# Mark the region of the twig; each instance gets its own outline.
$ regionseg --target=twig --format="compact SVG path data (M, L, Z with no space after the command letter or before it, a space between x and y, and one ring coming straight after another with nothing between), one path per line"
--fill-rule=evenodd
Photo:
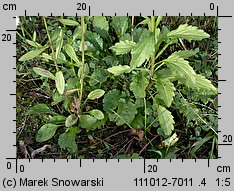
M156 136L145 145L139 153L139 155L146 149L149 144L155 140L158 136L157 134Z

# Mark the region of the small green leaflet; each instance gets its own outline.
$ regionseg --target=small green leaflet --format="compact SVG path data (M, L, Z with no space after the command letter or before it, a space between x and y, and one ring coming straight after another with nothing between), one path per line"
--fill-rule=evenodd
M132 58L130 64L131 68L135 69L133 68L139 67L147 60L153 55L155 48L155 36L151 35L146 37L136 44L134 48L133 48L131 52L132 56Z
M79 26L80 24L76 21L69 19L61 19L59 20L62 24L66 25L71 26Z
M97 109L92 109L94 110L89 111L89 114L96 118L97 120L101 120L104 119L104 114L102 113L103 112Z
M87 129L87 130L91 130L95 128L96 126L95 127L97 120L95 117L88 115L81 115L80 118L80 123L81 127Z
M33 71L37 74L43 77L51 78L51 79L55 80L55 76L50 72L47 70L37 67L33 67Z
M57 125L62 124L64 124L66 119L66 117L61 115L57 115L55 116L51 118L50 117L49 123Z
M189 25L187 24L182 24L184 25L180 25L177 29L173 30L167 34L168 37L181 38L188 40L201 40L205 38L209 38L211 36L202 30L198 29L198 27Z
M75 153L77 150L77 145L75 140L76 136L76 135L78 132L78 128L71 127L67 129L65 133L64 133L59 136L58 143L61 149L66 149L71 153Z
M40 44L34 41L33 41L26 39L26 42L30 45L36 48L41 48L44 47Z
M116 76L120 75L124 73L128 73L132 70L131 69L129 66L125 65L117 65L119 66L114 66L110 68L107 69L107 71L115 75Z
M162 19L162 16L158 16L156 21L155 24L155 28L157 28Z
M56 72L55 80L56 86L56 87L58 91L61 95L64 93L65 86L65 82L62 71L60 71Z
M111 113L111 110L115 110L117 108L119 99L120 99L120 91L116 89L112 89L114 90L110 90L107 94L105 94L103 101L103 109L107 112Z
M65 52L69 55L68 56L78 64L80 65L80 63L76 55L75 51L71 45L67 44L64 46L64 48Z
M97 89L93 91L88 94L88 99L93 100L97 99L101 97L105 94L105 91L101 89Z
M106 38L108 36L109 24L107 20L106 21L106 17L102 16L94 16L93 21L93 26L95 31L99 34L100 34L101 37Z
M158 115L158 119L161 127L165 136L170 136L172 132L174 129L174 123L175 123L173 119L173 117L170 111L169 111L165 108L163 106L159 105L157 109Z
M195 84L195 76L196 74L192 67L190 66L188 61L187 61L175 54L173 54L168 57L168 58L164 60L169 68L174 72L180 77L188 81L193 84Z
M113 28L114 28L116 33L118 37L119 38L123 36L128 28L128 20L129 20L127 16L120 16L116 17L112 17L112 20L111 24Z
M65 124L66 127L70 127L76 124L76 123L78 119L78 117L74 114L69 115L66 119Z
M28 115L40 114L44 114L53 113L46 104L39 104L37 105L36 105L30 108L26 113Z
M131 51L134 47L135 47L136 43L132 41L124 40L126 41L121 41L117 43L109 49L111 49L117 54L115 55L119 55L124 54Z
M34 50L32 50L28 52L19 58L19 61L23 61L21 62L25 61L30 60L40 55L48 46L47 46Z
M145 75L144 72L140 71L135 75L134 75L132 80L133 80L130 85L130 90L133 91L135 98L143 98L147 95L146 94L145 90L148 84L148 79Z
M60 125L50 124L46 124L42 126L39 130L36 137L36 141L39 142L43 142L48 140L53 137L56 131L59 126Z
M172 103L173 99L173 98L175 95L174 90L175 92L175 88L174 85L169 79L165 78L159 78L161 79L157 79L156 84L155 83L156 87L156 88L158 91L159 96L164 102L167 107L170 107Z

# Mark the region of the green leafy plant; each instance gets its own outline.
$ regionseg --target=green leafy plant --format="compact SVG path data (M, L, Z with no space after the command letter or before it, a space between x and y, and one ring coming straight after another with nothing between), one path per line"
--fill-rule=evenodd
M177 51L168 56L164 59L159 59L165 50L171 45L178 42L178 40L184 39L189 41L196 40L201 40L205 38L209 38L209 35L195 26L191 26L187 24L180 25L177 29L170 31L165 27L161 29L158 28L158 24L160 23L161 17L157 17L156 21L153 15L150 20L148 17L141 23L147 23L149 28L146 37L137 42L129 41L127 40L118 42L110 48L118 55L125 54L129 52L131 53L131 60L129 65L120 65L109 68L108 71L116 76L126 73L130 73L132 81L130 84L130 90L133 92L135 99L153 99L153 106L157 113L157 119L160 125L158 129L158 133L166 137L170 136L174 128L174 123L173 116L169 110L174 98L176 89L174 83L180 84L192 89L196 90L198 94L209 95L213 95L217 94L217 90L211 83L211 82L201 75L196 73L190 65L187 59L195 55L197 51L191 50L185 50ZM146 130L150 127L149 125Z
M135 27L136 17L93 17L66 18L60 17L55 21L62 25L52 30L47 26L50 21L43 17L43 22L48 41L44 46L36 41L36 36L27 35L32 39L26 39L26 43L34 48L20 57L19 62L26 62L35 59L51 67L45 70L43 64L32 68L32 73L45 81L49 81L52 91L52 100L51 104L40 103L30 108L26 114L31 115L44 114L49 116L47 123L42 125L37 134L36 141L41 142L48 141L59 132L58 143L59 147L75 155L79 151L76 139L82 131L88 132L103 129L104 125L111 125L122 126L133 129L141 129L144 133L144 139L148 140L147 135L157 132L161 139L158 145L151 145L151 151L165 158L170 157L170 152L174 154L178 150L173 146L180 142L176 134L172 134L176 129L173 113L178 112L186 116L188 121L206 123L196 112L197 111L183 96L192 96L199 101L206 102L211 101L212 96L217 95L217 89L203 74L196 72L189 61L199 53L198 49L186 50L180 50L172 48L181 43L189 43L209 38L209 34L195 26L184 24L179 25L176 29L170 30L165 26L161 26L162 17L150 16L140 20ZM203 140L198 139L190 151L193 156L206 141L213 139L214 143L217 139L217 129L212 128L212 125L206 124L209 131ZM139 154L135 153L131 155L119 155L115 158L140 158ZM161 148L166 148L165 153L161 152ZM22 30L29 34L23 26Z

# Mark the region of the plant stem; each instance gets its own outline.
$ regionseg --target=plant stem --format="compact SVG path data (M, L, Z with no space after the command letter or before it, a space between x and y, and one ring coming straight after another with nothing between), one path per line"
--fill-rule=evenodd
M156 51L155 53L155 50L151 58L150 67L150 78L149 83L147 89L150 89L152 85L153 79L152 81L154 74L155 58ZM151 25L150 29L153 34L154 36L155 34L154 35L155 30L155 17L153 16L151 16Z
M80 82L80 96L79 98L81 104L82 96L83 89L84 77L84 44L85 46L84 41L85 25L84 16L81 16L81 24L82 40L82 70Z
M133 37L134 24L134 16L132 16L131 31L132 35L132 42L134 40Z
M59 71L55 56L54 50L51 38L50 37L50 36L47 25L45 17L43 17L44 24L46 29L47 34L50 44L51 49L53 56L54 63L57 71Z
M67 28L65 24L63 24L64 28L66 32L66 37L69 45L71 45L70 40L68 33L68 32ZM76 73L74 67L72 58L70 58L71 66L74 76L76 76ZM63 16L60 17L63 19Z

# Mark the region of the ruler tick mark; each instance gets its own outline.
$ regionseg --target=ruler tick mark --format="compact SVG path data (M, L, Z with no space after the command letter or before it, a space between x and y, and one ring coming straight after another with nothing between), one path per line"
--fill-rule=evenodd
M217 144L220 146L232 146L232 143L219 143L221 144Z

